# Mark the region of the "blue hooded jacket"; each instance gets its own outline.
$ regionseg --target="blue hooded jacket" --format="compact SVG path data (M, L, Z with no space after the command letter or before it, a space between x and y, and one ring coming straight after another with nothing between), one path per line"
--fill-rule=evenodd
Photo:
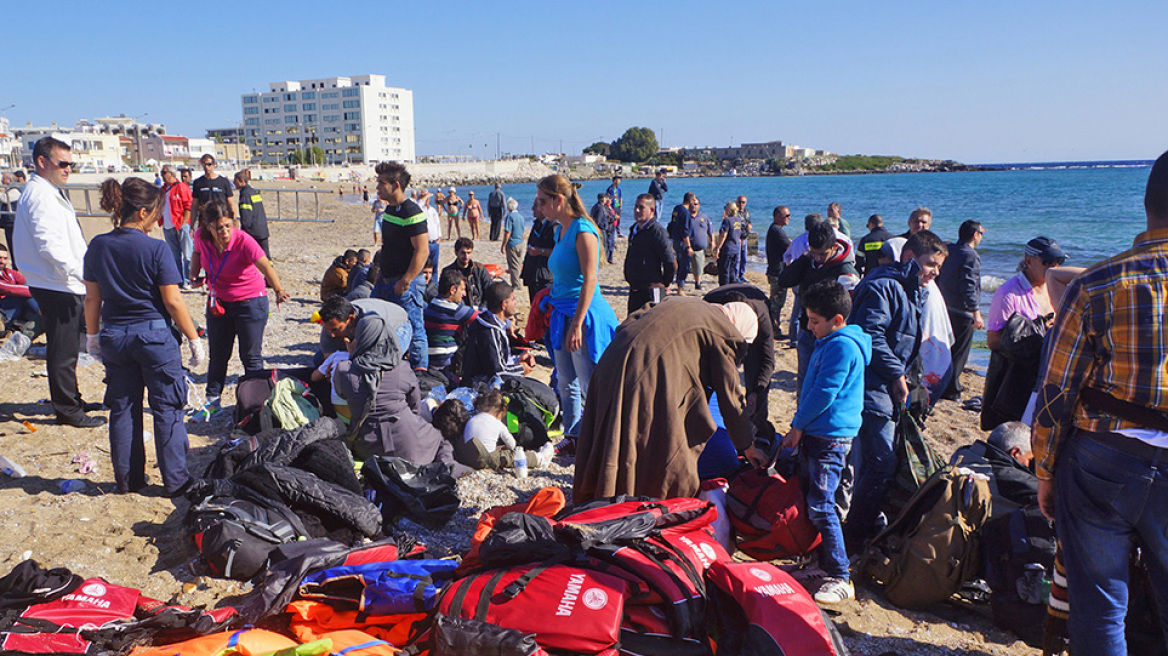
M890 383L907 372L908 365L917 354L920 344L920 318L923 311L925 297L919 282L920 265L913 259L905 263L888 264L877 268L861 282L854 293L850 323L863 329L872 339L872 359L865 376L864 410L889 417L894 416L894 409L889 393Z
M858 434L864 402L864 372L872 357L872 338L858 326L848 325L816 341L807 369L797 410L792 421L792 427L811 435L851 439Z

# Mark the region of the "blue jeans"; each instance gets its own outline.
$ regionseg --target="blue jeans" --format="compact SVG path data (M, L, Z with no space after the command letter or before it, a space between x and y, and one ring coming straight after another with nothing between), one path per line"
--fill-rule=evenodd
M187 464L188 438L183 419L183 412L187 399L187 381L182 365L179 345L165 320L154 320L130 324L105 324L100 335L102 358L105 366L107 387L104 402L110 408L109 427L110 449L115 481L120 492L135 491L146 485L142 393L147 390L153 423L156 456L166 492L172 493L190 480Z
M800 329L799 322L799 317L802 312L802 304L800 295L797 287L793 290L792 299L792 306L791 313L789 317L788 335L791 336L792 341L796 340Z
M842 472L852 443L851 439L810 435L804 435L800 443L801 482L805 495L809 519L820 532L822 539L819 562L820 566L829 576L849 579L849 561L846 553L841 525L835 502Z
M881 512L880 508L888 486L895 474L897 461L893 448L896 425L892 418L866 409L862 412L862 424L849 456L855 475L851 504L844 527L844 535L849 551L855 553L873 536Z
M683 287L690 270L690 266L691 258L688 256L686 246L681 242L674 242L674 247L677 261L676 276L675 275L677 287Z
M394 286L400 278L385 279L374 288L373 296L384 299L399 305L406 310L411 325L412 331L408 354L411 365L414 369L427 369L429 365L428 344L424 323L425 293L426 283L424 274L419 274L410 284L405 293L399 296L393 293Z
M30 297L23 297L12 295L0 298L0 311L4 316L5 322L25 322L37 319L40 313L40 310L36 300Z
M208 343L208 365L206 395L208 399L220 396L225 383L227 367L237 338L239 342L239 357L245 372L255 372L263 369L262 349L263 335L269 315L269 299L266 295L235 302L220 301L225 311L224 316L215 317L208 311L205 316L207 324L206 332Z
M565 436L578 437L583 408L587 394L591 375L595 365L591 360L585 345L578 350L570 352L562 349L553 349L552 353L558 377L557 388L561 402Z
M1063 547L1072 615L1068 623L1072 652L1096 655L1127 655L1124 624L1128 601L1129 559L1133 536L1140 541L1159 610L1161 627L1168 632L1168 453L1166 448L1149 457L1141 457L1099 442L1089 434L1077 431L1067 439L1054 478L1056 520L1055 529ZM1132 438L1108 436L1116 440L1121 439L1136 443Z
M191 234L191 228L189 224L185 224L180 230L169 226L164 226L163 232L166 241L172 252L180 277L185 282L190 276L190 265L193 249L193 240Z
M739 258L738 278L739 282L745 280L746 263L747 265L748 247L744 237L744 239L741 244Z
M429 249L429 256L428 258L435 272L439 272L440 270L438 263L440 252L440 244L437 242L430 242L428 247Z

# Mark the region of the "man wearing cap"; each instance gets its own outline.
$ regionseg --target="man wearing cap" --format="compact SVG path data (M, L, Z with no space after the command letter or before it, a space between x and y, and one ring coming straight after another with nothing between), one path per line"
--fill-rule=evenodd
M1067 257L1055 240L1041 236L1027 242L1018 273L1000 286L995 292L986 318L987 344L992 353L986 373L980 421L983 430L990 430L1007 421L1018 421L1023 417L1026 406L1039 374L1038 351L1028 347L1024 353L1019 350L1026 345L1020 342L1007 354L1003 348L1003 335L1011 317L1016 314L1027 321L1044 323L1047 328L1052 324L1055 310L1047 292L1046 275L1048 270L1062 265Z
M1168 586L1168 468L1168 346L1163 339L1168 303L1168 151L1157 159L1148 178L1144 200L1147 230L1135 238L1133 248L1089 268L1068 286L1044 352L1045 372L1038 393L1032 441L1040 507L1047 518L1054 519L1065 557L1067 586L1074 609L1073 622L1069 622L1070 646L1075 654L1127 655L1124 625L1129 597L1130 554L1133 542L1140 544L1152 588L1161 603ZM1159 623L1166 629L1163 611Z
M737 367L758 333L758 313L746 303L734 302L718 305L694 298L670 297L658 305L633 312L617 331L593 372L593 380L607 383L590 386L581 424L574 473L573 499L576 503L621 494L667 498L696 495L699 490L697 460L706 442L717 429L703 390L713 389L731 441L740 452L752 446L753 432Z
M984 328L984 322L979 308L981 291L980 256L975 248L981 243L985 230L978 221L968 220L961 224L957 241L948 245L948 255L937 279L937 285L945 301L955 340L951 348L952 376L946 390L942 394L942 398L959 402L963 389L959 379L968 359L974 331Z

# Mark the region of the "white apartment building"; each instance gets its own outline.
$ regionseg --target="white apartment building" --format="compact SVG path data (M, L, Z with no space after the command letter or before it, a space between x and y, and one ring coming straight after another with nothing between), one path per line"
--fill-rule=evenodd
M74 170L78 172L106 172L110 170L121 170L124 166L119 135L101 131L98 126L79 123L74 129L58 127L55 123L47 127L34 127L30 125L16 130L22 147L24 163L31 167L33 150L36 142L42 137L51 136L71 146L72 158L76 164Z
M411 90L385 86L385 75L358 76L269 83L270 92L244 94L241 98L245 142L256 158L267 164L284 163L289 153L317 146L324 151L327 163L376 163L382 161L412 162L415 158L414 116Z

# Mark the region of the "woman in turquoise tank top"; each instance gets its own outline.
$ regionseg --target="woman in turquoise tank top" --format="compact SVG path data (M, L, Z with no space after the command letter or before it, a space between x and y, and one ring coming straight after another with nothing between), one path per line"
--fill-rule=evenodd
M574 185L563 176L553 175L540 180L535 202L546 218L557 224L556 243L547 262L553 279L547 302L551 308L548 336L558 374L558 389L563 410L566 439L574 439L577 435L592 370L612 338L618 323L613 311L601 294L598 282L599 250L599 230L589 217Z

